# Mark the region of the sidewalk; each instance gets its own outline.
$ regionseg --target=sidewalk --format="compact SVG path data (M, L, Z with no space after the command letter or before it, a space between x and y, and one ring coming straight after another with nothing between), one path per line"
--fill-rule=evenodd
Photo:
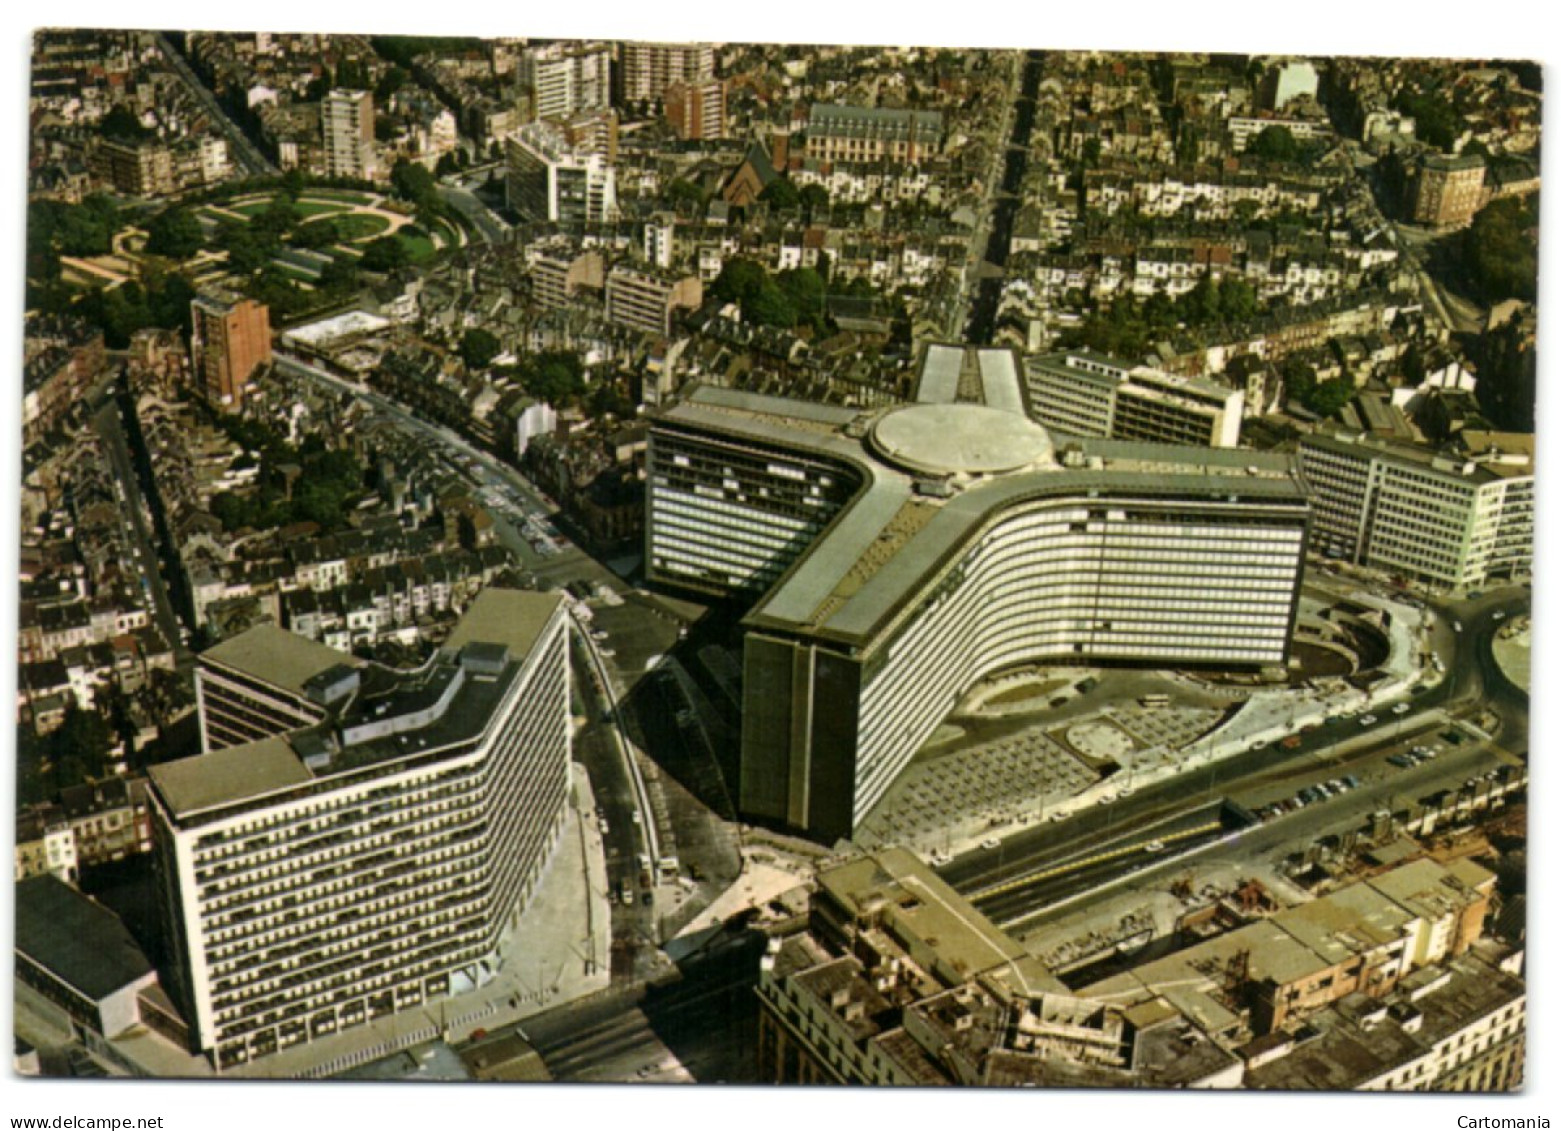
M765 903L779 895L806 882L807 876L774 865L748 863L742 874L717 898L677 934L676 939L684 939L720 925L733 916L749 908Z

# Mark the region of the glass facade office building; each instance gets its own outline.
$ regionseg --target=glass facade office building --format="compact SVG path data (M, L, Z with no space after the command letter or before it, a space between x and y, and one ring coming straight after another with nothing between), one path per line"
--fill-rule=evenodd
M270 628L255 643L245 683L287 697L296 688L319 709L319 721L296 730L286 714L275 715L275 733L152 768L150 775L159 894L173 954L173 983L196 1048L222 1069L484 984L500 969L500 942L531 899L564 823L570 745L566 613L556 595L484 590L442 650L420 669L405 671L359 663L304 640L284 641ZM208 665L225 673L217 711L231 718L246 644L241 634Z
M857 412L701 387L654 421L650 437L647 542L651 578L707 593L758 596L745 621L745 675L740 796L745 813L826 840L851 834L962 695L984 676L1030 662L1262 668L1286 663L1303 566L1310 511L1296 462L1285 455L1055 436L1011 407L1019 368L982 361L947 404L928 400L886 411Z

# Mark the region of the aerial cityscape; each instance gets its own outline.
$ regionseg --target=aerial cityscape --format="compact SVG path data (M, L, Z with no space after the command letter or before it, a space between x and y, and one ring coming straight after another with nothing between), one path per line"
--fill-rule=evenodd
M1507 1093L1525 1088L1529 745L1541 92L1537 62L1467 59L120 30L35 32L29 88L16 731L14 1073L29 1077Z

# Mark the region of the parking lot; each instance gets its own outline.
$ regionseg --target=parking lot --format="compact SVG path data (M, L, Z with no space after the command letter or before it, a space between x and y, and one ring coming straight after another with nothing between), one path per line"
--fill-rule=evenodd
M1097 772L1047 735L1036 730L972 747L910 768L868 819L857 839L867 845L900 841L934 841L947 830L1026 812L1038 812L1047 802L1070 796L1097 780Z

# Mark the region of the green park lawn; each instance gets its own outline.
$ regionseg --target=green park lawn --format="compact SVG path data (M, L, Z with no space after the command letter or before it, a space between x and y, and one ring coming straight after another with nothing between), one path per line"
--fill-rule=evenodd
M302 201L315 200L332 201L356 205L366 205L374 202L375 197L366 193L347 190L343 190L319 188L310 188L301 197Z
M390 226L390 221L381 216L369 214L354 213L332 217L343 241L351 242L371 239L384 233Z
M313 200L305 198L297 201L294 206L297 213L301 216L308 218L327 215L339 214L347 211L348 206L344 203Z
M294 208L298 216L305 218L339 214L347 211L348 205L341 202L313 200L304 198L295 203ZM229 206L230 211L252 219L268 209L274 198L266 198Z
M398 238L407 251L408 259L411 263L421 263L432 257L436 250L432 241L427 236L414 236L398 235Z

